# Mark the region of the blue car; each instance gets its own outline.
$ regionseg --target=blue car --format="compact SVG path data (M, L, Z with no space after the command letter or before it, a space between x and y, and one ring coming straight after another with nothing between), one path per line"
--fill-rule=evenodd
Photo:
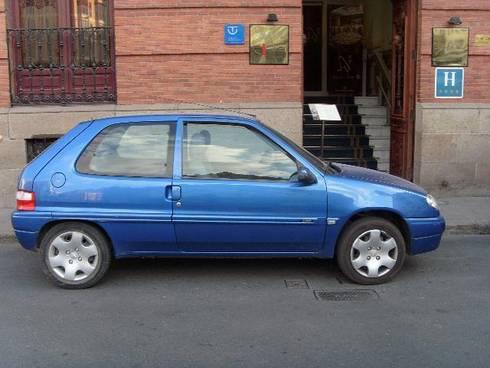
M42 271L59 287L77 289L93 286L107 273L112 259L130 257L303 257L336 258L339 267L346 277L359 284L378 284L392 279L401 269L407 254L413 255L437 249L446 225L434 198L417 185L394 176L367 169L321 161L284 136L256 120L237 116L195 115L162 115L115 117L80 123L25 167L19 179L17 195L17 209L12 215L12 223L18 240L25 249L40 252Z

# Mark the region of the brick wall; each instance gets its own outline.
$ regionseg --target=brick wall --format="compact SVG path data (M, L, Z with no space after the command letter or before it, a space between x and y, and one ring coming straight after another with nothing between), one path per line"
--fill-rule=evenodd
M302 102L302 29L301 0L251 0L247 1L235 0L146 1L132 0L115 0L115 18L118 104L131 104L170 103L180 99L191 101L218 103L251 102ZM290 24L290 65L265 66L249 65L248 42L248 24L264 23L268 13L277 13L280 24ZM246 24L246 43L242 46L225 46L223 40L224 23L236 23Z
M4 0L0 0L0 62L0 107L6 107L10 105L9 82L8 57L8 52L6 38L7 40L6 31L6 19L5 2Z
M430 190L445 193L480 195L490 195L490 189L490 130L490 46L477 46L474 39L477 34L490 34L490 0L461 1L457 0L420 0L419 19L419 47L417 100L418 98L415 139L414 172L415 180ZM437 26L443 27L448 26L447 21L452 16L460 16L463 22L462 27L468 27L470 36L468 67L465 68L465 91L463 99L434 99L434 77L435 69L431 65L432 27Z
M469 27L470 36L469 63L465 71L465 95L463 99L456 102L490 102L490 77L490 46L478 46L474 43L476 34L490 34L490 0L461 1L457 0L420 0L419 29L418 87L417 94L419 102L438 102L453 103L457 101L446 101L434 98L434 77L435 69L431 65L432 31L432 27L444 27L448 26L447 22L451 16L460 16L463 22L462 27Z

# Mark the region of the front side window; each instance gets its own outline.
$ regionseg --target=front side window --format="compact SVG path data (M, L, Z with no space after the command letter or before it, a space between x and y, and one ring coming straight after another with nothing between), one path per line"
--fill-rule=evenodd
M187 123L184 130L183 153L183 177L212 179L211 178L252 180L289 181L297 171L297 163L285 153L282 149L269 139L260 133L243 126L227 124L195 123Z
M76 166L77 170L82 173L99 175L141 177L171 177L172 173L173 133L173 125L167 124L118 124L107 128L97 135L94 139L86 148L78 160Z

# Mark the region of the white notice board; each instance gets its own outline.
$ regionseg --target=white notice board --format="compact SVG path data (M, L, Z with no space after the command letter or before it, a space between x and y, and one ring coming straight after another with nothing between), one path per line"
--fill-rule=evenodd
M316 120L338 121L342 120L335 104L309 104L309 107L315 121Z

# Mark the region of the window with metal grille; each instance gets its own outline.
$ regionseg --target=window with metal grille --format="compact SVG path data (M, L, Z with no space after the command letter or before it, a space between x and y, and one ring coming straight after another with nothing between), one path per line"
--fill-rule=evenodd
M25 140L26 144L26 154L27 162L30 162L41 153L48 147L57 140L61 136L55 135L50 135L48 136L39 136L28 139Z
M8 17L9 24L8 39L10 52L11 92L13 104L92 102L110 102L115 100L114 42L113 17L113 0L9 0Z

